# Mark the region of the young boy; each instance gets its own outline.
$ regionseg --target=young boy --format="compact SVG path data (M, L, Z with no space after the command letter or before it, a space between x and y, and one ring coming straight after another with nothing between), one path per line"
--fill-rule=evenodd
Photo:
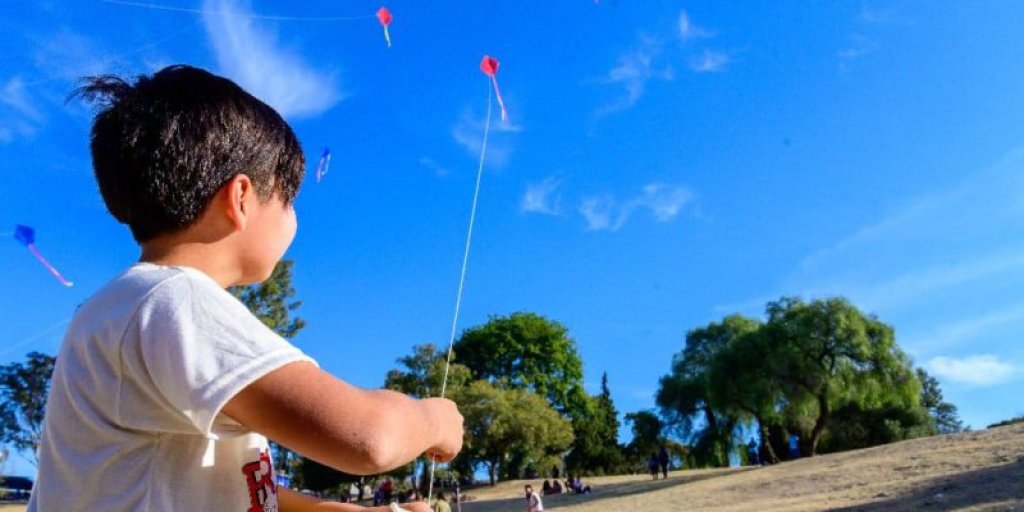
M452 401L441 399L416 400L391 391L358 389L322 371L309 357L267 328L224 288L265 281L295 236L296 218L292 205L304 173L304 156L292 130L275 111L228 80L188 66L171 66L132 84L113 77L90 78L78 94L101 105L93 126L91 144L95 173L106 207L115 218L128 226L141 248L141 259L79 308L57 358L40 446L38 479L27 510L35 512L122 511L296 512L364 510L354 505L321 502L276 485L266 438L349 474L375 474L403 465L424 452L440 462L452 459L462 447L462 418ZM409 511L428 512L426 504L404 504Z

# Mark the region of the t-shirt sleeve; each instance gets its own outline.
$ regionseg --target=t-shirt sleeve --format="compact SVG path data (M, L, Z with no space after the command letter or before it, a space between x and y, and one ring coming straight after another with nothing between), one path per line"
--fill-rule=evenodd
M120 417L128 426L182 433L196 433L212 437L218 436L215 420L226 403L249 384L272 371L292 362L312 360L253 316L238 300L212 282L202 282L203 278L181 274L160 285L142 304L123 341L122 356L126 381L120 403ZM143 421L145 425L132 425L132 418ZM138 409L152 407L148 412Z

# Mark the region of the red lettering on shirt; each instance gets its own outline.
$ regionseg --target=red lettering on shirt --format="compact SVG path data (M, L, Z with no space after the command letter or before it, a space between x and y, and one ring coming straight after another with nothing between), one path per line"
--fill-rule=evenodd
M276 502L277 488L274 480L273 465L270 456L269 450L265 450L260 453L259 460L245 464L242 468L242 472L245 477L250 497L250 507L246 512L277 512ZM271 495L276 499L270 501Z

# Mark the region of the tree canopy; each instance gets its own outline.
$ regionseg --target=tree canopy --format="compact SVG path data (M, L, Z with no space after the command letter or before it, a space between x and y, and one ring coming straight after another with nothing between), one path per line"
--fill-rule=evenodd
M529 389L544 397L562 414L583 407L586 396L583 390L583 366L574 340L569 337L567 329L561 324L534 313L518 312L505 317L499 316L492 317L486 324L465 330L454 346L459 363L469 368L474 379L484 379L494 382L500 381L506 387Z
M0 442L27 454L35 464L41 435L50 382L55 364L55 357L37 352L32 352L27 355L25 363L16 362L0 367L0 395L2 399L0 406Z

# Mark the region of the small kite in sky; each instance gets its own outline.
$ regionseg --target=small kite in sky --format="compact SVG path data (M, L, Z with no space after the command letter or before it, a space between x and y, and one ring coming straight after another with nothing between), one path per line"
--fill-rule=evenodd
M501 111L502 120L506 122L508 121L508 115L497 83L496 76L499 66L499 62L491 56L485 55L480 64L480 69L491 78L492 82Z
M17 225L15 229L14 236L17 241L26 246L29 250L39 261L45 268L49 270L58 281L65 286L69 287L73 286L73 283L64 278L40 253L36 248L34 244L35 240L35 232L31 227L22 225Z
M383 28L384 34L385 39L388 47L391 48L391 41L389 33L389 25L392 20L392 14L386 7L382 7L376 12L376 16Z
M330 162L331 157L331 153L328 147L325 147L319 161L316 173L316 179L317 183L320 183L323 177L328 173Z

